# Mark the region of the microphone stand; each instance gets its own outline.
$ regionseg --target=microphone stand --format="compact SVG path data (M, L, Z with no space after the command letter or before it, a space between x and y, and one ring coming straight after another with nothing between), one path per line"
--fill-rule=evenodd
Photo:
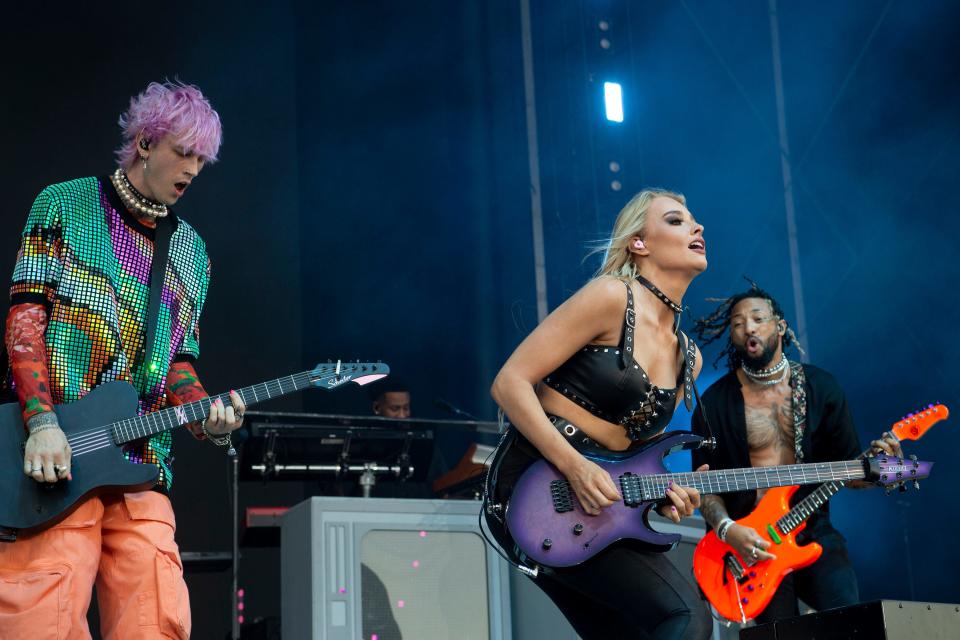
M437 397L434 401L434 405L439 408L443 409L453 415L458 416L471 421L479 421L476 417L469 413L460 409L442 398Z

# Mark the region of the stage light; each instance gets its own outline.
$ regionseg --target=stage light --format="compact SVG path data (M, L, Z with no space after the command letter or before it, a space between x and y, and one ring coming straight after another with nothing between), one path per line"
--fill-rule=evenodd
M616 122L623 122L624 116L622 98L622 89L620 84L611 82L604 82L604 94L606 117L609 121Z

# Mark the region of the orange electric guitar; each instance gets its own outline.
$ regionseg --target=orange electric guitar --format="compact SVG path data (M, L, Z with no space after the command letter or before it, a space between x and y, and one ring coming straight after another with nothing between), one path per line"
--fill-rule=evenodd
M797 485L769 489L753 511L735 523L754 529L764 539L772 543L770 550L777 558L748 565L731 546L719 540L714 531L709 532L696 547L693 559L694 575L704 594L720 615L729 620L744 623L755 618L765 609L785 576L796 569L809 566L822 555L822 547L814 542L800 547L796 542L796 535L805 528L807 518L844 486L844 481L833 481L821 485L791 509L789 505L791 496L799 489ZM900 440L918 440L931 426L949 417L947 406L937 404L910 415L893 425L890 432ZM910 460L904 460L905 470L911 467ZM899 489L906 490L902 482Z

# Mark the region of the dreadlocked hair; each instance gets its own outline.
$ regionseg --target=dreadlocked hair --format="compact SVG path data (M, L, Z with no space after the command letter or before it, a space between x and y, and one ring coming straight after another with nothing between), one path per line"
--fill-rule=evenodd
M748 278L744 277L750 284L750 289L733 295L727 298L706 298L711 302L720 302L719 306L711 313L696 320L694 326L694 330L698 343L703 347L721 338L728 330L733 308L744 299L753 298L760 298L768 301L775 316L780 320L785 320L783 309L773 296L764 290L755 282ZM726 355L728 368L732 370L740 366L742 357L737 352L728 335L726 344L713 363L714 368ZM795 334L788 324L782 339L782 344L784 351L793 344L802 355L804 352Z

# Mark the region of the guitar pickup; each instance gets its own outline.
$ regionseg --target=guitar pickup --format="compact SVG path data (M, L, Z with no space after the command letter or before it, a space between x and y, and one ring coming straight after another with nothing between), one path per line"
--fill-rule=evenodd
M574 497L572 489L567 481L558 479L550 482L550 492L554 508L557 513L564 513L573 511L574 505Z
M627 472L619 477L620 482L621 494L623 500L623 504L628 507L635 508L639 506L643 499L639 481L639 477L631 472Z
M733 552L728 551L723 556L724 564L729 572L739 584L743 584L747 579L745 568L741 562ZM727 584L727 572L724 572L723 577L723 583Z

